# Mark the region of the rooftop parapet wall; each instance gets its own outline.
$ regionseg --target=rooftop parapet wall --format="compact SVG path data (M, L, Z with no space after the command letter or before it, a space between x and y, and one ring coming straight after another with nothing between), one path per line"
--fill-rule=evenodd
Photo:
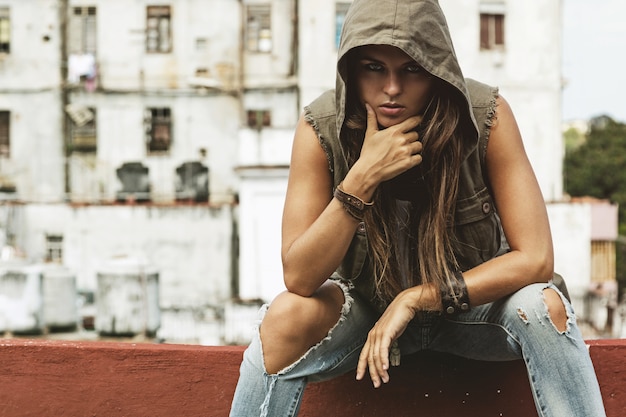
M0 415L5 417L61 416L196 417L227 417L238 375L238 370L244 348L239 346L213 347L138 343L72 342L14 339L1 339L0 347ZM521 361L492 363L467 360L447 355L429 353L406 357L401 367L392 370L390 383L377 391L367 382L356 382L352 373L328 382L308 385L300 417L369 416L407 416L420 409L420 415L451 416L455 415L525 417L536 416L524 366ZM626 413L626 340L589 341L590 351L600 382L608 417L622 417Z

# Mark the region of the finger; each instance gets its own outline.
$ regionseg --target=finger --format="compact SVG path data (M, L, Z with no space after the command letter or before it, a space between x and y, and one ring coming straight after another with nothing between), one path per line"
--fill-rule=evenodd
M389 345L390 344L383 340L377 345L375 352L374 357L376 372L380 379L386 384L389 380L389 376L388 372L389 366Z
M371 351L370 357L371 359L369 368L370 370L370 375L375 388L381 387L381 382L386 384L389 380L389 373L388 375L389 363L388 359L389 351L388 346L390 345L383 340L385 339L378 339L374 347Z
M371 106L367 103L365 103L365 105L367 113L367 121L366 136L367 136L374 133L378 131L378 124L376 115L374 111Z
M415 128L422 121L423 117L422 115L416 115L418 116L413 116L408 118L402 122L398 124L398 128L403 132L407 132Z
M380 355L381 349L380 342L377 341L376 345L375 343L375 348L372 354L373 364L373 366L374 370L379 378L384 373L383 364Z
M356 375L356 380L362 380L365 374L367 368L369 353L369 342L366 343L361 351L358 362L357 366Z
M406 138L410 143L414 142L418 142L419 144L419 135L416 131L412 130L411 131L404 133Z
M387 383L389 380L389 376L388 372L389 368L389 343L384 343L381 347L380 351L381 367L381 371L379 372L384 383Z
M374 353L372 352L369 356L368 362L369 368L370 378L373 384L374 388L377 388L381 386L380 378L377 370L375 362Z
M414 155L420 154L423 148L423 144L421 142L417 141L410 144L411 154Z

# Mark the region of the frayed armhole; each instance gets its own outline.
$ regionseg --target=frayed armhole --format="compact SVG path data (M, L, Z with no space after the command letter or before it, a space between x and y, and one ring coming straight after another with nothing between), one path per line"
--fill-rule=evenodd
M492 89L492 96L490 101L488 110L486 116L485 122L485 126L481 130L479 142L481 151L480 158L483 169L486 165L486 158L487 148L492 127L495 121L497 108L497 100L499 96L499 90L497 87Z
M313 116L310 108L308 106L304 108L304 120L313 128L315 132L319 142L326 155L328 165L330 173L334 172L332 151L331 148L324 137L320 131L317 121Z

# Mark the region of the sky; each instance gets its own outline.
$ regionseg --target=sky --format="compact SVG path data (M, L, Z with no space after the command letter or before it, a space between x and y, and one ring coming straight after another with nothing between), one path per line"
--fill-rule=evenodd
M567 121L590 118L601 115L607 115L618 121L626 123L626 0L563 0L563 76L565 83L563 94L563 119Z

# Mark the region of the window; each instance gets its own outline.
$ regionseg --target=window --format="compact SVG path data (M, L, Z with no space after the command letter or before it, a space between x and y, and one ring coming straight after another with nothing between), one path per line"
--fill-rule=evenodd
M171 139L171 112L169 108L150 108L146 110L145 117L146 138L148 150L149 153L161 153L170 151Z
M168 53L172 51L171 34L171 11L170 6L147 6L147 13L146 46L146 51L150 53Z
M480 5L480 50L486 50L503 49L505 44L504 29L505 12L506 10L505 3L500 0L483 0Z
M247 33L247 50L251 52L260 52L267 53L272 51L271 11L271 5L247 5L247 23L246 27Z
M11 35L10 30L10 24L9 7L0 7L0 53L10 53L10 39Z
M97 139L96 110L93 108L89 108L81 106L69 105L66 110L71 120L69 124L72 151L78 152L93 153L97 151Z
M69 50L70 54L96 54L96 7L73 7L69 23Z
M10 111L0 111L0 157L10 157Z
M504 15L500 14L486 14L482 13L480 16L480 46L481 50L485 50L500 49L504 47Z
M62 263L63 257L62 258L63 252L62 248L63 244L63 235L46 234L46 261L49 262Z
M337 49L339 47L342 28L345 20L346 15L351 3L341 2L336 3L335 18L335 45Z
M247 110L247 123L250 128L260 129L263 127L267 127L271 126L271 112L268 110Z

